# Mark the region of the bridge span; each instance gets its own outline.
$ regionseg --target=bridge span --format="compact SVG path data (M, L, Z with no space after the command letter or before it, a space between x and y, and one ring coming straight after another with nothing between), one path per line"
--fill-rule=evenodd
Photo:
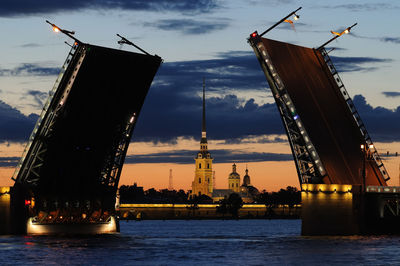
M127 149L144 100L154 77L162 61L161 57L102 47L80 42L76 40L70 51L33 131L13 177L15 184L11 190L11 207L12 231L18 233L38 234L53 233L104 233L115 232L119 230L118 222L115 218L115 201L118 184Z
M370 136L328 53L322 45L317 49L305 47L261 37L280 22L259 35L257 31L250 34L248 41L254 51L270 87L287 134L302 190L302 209L303 235L313 235L379 233L400 233L400 211L399 207L400 187L387 187L387 182L390 178ZM280 21L282 22L301 8Z

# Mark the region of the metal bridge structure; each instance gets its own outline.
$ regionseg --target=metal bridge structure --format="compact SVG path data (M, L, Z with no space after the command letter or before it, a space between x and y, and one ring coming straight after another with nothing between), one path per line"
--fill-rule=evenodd
M294 23L287 18L293 15L296 21L299 17L296 13L300 7L260 34L256 31L250 34L248 42L253 49L267 80L284 126L292 152L302 192L302 235L342 235L353 234L400 233L400 187L391 187L386 184L390 178L370 136L325 47L330 42L349 32L357 23L339 33L331 31L336 36L318 48L304 47L262 37L282 22Z
M256 33L251 34L248 40L256 55L269 84L287 134L299 179L300 184L312 183L317 184L364 184L362 171L366 153L360 147L364 144L368 149L368 155L365 164L365 185L385 186L389 176L381 159L362 120L337 71L324 47L317 49L303 47L262 37Z
M95 233L118 231L118 223L115 219L115 201L118 184L130 140L142 106L153 79L162 61L159 56L125 51L102 47L81 42L74 37L74 42L32 133L12 178L15 182L12 192L11 204L13 212L11 217L15 220L16 232L41 233L51 233L60 229L65 231L77 229L76 233L83 231L88 234L92 227Z

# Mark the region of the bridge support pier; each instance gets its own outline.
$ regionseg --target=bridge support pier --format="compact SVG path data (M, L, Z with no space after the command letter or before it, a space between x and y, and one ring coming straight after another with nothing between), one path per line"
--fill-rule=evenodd
M10 187L0 187L0 235L12 234L11 233L12 229L11 228L11 210L10 203L11 199L10 192Z
M103 223L87 223L61 224L48 224L34 223L33 218L29 218L27 222L27 231L26 229L28 235L84 235L107 234L119 233L119 222L117 218L113 216L110 216L109 220Z
M45 221L39 221L38 217L33 217L29 210L31 203L27 204L25 190L20 186L15 186L13 187L0 187L0 235L82 235L109 234L118 233L120 230L119 225L119 221L116 215L111 215L102 221L91 220L90 218L82 220L79 222L68 222L57 221L56 217L53 219Z
M360 193L361 187L352 185L320 184L303 184L301 193L302 199L302 235L351 235L360 234L362 230L360 226L361 224L360 220L363 211L360 199Z
M317 235L358 235L381 234L400 234L400 187L376 186L371 186L367 187L366 192L362 192L360 185L314 184L302 184L302 235L310 236Z

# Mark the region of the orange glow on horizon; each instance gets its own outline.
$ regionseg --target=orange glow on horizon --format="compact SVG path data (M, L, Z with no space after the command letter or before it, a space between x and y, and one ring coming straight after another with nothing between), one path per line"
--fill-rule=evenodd
M275 191L288 186L294 186L299 188L299 183L296 170L293 161L238 162L234 161L227 163L218 163L218 158L214 157L213 170L216 170L216 188L221 189L227 188L227 178L232 170L232 164L235 162L237 166L237 170L241 177L242 182L247 163L251 180L251 184L260 190ZM172 169L174 189L180 189L187 190L191 189L191 182L193 181L195 168L194 159L192 164L163 163L125 163L123 168L119 185L131 185L136 182L138 186L143 186L145 190L151 188L160 189L164 189L168 187L169 181L169 170ZM178 143L174 144L158 143L160 144L146 143L133 143L129 146L128 155L134 156L139 155L165 152L186 149L193 150L193 159L198 150L198 142L194 140L182 139L178 139ZM223 141L209 141L211 155L213 155L213 149L233 149L239 152L244 151L248 153L260 151L275 153L289 153L290 151L287 143L247 143L245 138L243 144L224 144ZM400 156L394 156L388 157L383 154L388 150L392 154L400 150L400 142L384 143L377 143L373 146L378 147L378 151L391 178L388 182L388 186L400 186L400 181L399 170ZM0 157L20 157L24 148L24 144L8 143L2 143L0 146ZM11 186L15 183L11 178L15 169L14 167L0 167L0 186Z

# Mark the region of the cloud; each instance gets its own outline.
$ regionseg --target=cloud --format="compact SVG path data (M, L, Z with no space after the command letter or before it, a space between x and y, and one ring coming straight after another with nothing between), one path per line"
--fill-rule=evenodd
M252 52L238 51L229 51L224 53L220 53L216 59L164 63L161 67L155 79L147 97L134 133L134 141L175 142L177 137L200 137L201 123L201 98L202 78L206 78L207 101L206 105L208 133L210 139L224 140L228 143L240 142L249 135L277 134L285 134L275 103L258 104L254 99L243 100L237 95L258 92L267 96L270 92L264 75L256 58ZM365 71L369 69L366 65L373 63L383 63L391 60L366 57L332 57L335 63L341 71Z
M0 157L0 167L15 167L18 163L20 159L19 157Z
M201 21L190 19L165 19L163 20L159 20L153 23L145 23L144 26L157 28L162 30L169 31L177 31L183 34L193 35L209 33L215 31L224 29L228 27L230 20L228 19L214 19L205 21Z
M5 17L28 15L40 15L53 13L68 12L86 9L103 9L107 10L112 9L116 9L142 11L153 11L160 12L169 11L192 14L209 12L219 7L218 0L198 0L194 1L190 0L183 0L179 1L173 0L88 0L84 1L78 0L71 0L67 1L61 0L42 0L38 1L26 0L3 0L0 6L0 16Z
M0 76L47 76L58 75L60 71L60 68L46 67L40 66L39 64L33 63L35 64L29 63L24 63L12 69L0 69Z
M370 66L370 64L383 63L389 63L393 61L392 59L386 59L370 57L342 57L332 56L330 57L335 65L336 69L340 72L353 72L357 71L362 72L369 72L378 69L378 66Z
M4 102L0 100L0 142L26 142L38 118L38 115L34 114L27 116L23 114L18 110L12 107Z
M28 95L33 96L35 102L37 107L42 108L44 104L43 105L44 101L48 98L48 93L35 90L29 90L28 93Z
M363 3L361 4L347 4L331 5L319 6L322 8L331 9L329 10L340 9L344 9L351 12L364 12L369 11L384 10L388 10L399 9L399 6L386 3Z
M43 45L35 43L28 43L20 45L17 47L26 48L34 48L43 46Z
M245 99L238 95L270 95L266 79L255 56L251 52L241 51L229 51L218 54L216 59L173 62L168 62L163 64L157 74L145 102L134 132L133 141L169 142L174 143L178 137L199 139L201 130L201 111L202 105L201 94L203 77L206 77L207 113L207 132L209 139L218 140L223 140L227 143L237 143L253 140L246 140L247 136L280 135L285 134L275 103L263 103L249 97ZM398 112L380 107L376 109L369 106L366 102L356 98L361 108L360 113L372 135L383 141L395 140L400 138L393 129L398 123ZM36 119L32 120L11 107L2 103L5 114L14 116L15 123L0 129L0 141L26 140ZM332 57L335 63L341 71L365 71L365 65L372 63L383 63L389 60L366 57ZM45 94L37 91L29 91L28 95L33 96L37 104L45 98ZM282 142L287 140L266 138L257 141L264 142ZM0 115L0 124L6 118ZM384 120L389 125L381 124ZM6 117L9 123L13 120Z
M400 44L400 37L384 37L379 39L384 42L388 42L398 44Z
M211 152L212 157L214 157L214 163L250 162L273 161L289 161L293 160L292 154L271 153L257 152L253 152L249 153L242 150L220 149L214 150L214 148ZM193 159L196 155L198 151L190 150L179 150L175 151L169 152L154 153L142 155L130 155L126 157L125 163L170 163L189 164L193 164Z
M393 92L385 91L387 92L383 92L381 93L387 97L394 97L392 98L396 97L400 97L400 92Z
M349 34L353 37L361 39L374 40L382 42L389 43L400 44L400 37L378 37L364 36L357 34L353 32L352 32Z
M400 132L400 105L394 110L387 109L383 107L373 107L367 103L364 96L360 95L355 95L353 101L361 117L365 124L368 131L371 136L373 141L388 142L396 141L400 141L400 134L397 132Z
M283 130L275 104L257 105L253 99L245 101L237 97L232 91L242 91L255 90L264 91L267 96L267 83L255 56L248 52L231 51L223 54L219 54L219 59L164 63L158 73L147 97L136 128L134 134L134 141L175 141L178 136L188 137L199 136L201 128L201 100L202 78L206 77L207 97L207 124L211 139L230 139L250 135L269 134L282 134Z
M285 4L290 4L294 3L294 0L247 0L243 2L247 2L251 6L257 5L268 6L268 7L273 6L281 6Z

